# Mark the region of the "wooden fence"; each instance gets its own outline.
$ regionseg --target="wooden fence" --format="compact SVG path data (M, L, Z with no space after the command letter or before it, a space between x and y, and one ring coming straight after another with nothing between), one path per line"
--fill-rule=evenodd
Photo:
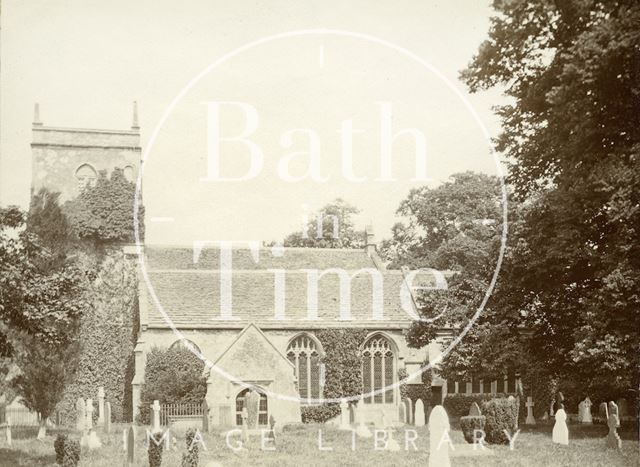
M190 403L168 404L162 404L160 407L160 424L163 426L168 426L178 420L189 420L187 419L202 420L206 413L208 416L208 409L205 401L202 403Z

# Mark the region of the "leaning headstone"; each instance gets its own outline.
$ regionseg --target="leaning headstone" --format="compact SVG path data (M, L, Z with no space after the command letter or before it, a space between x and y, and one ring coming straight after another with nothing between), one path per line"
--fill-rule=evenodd
M477 403L473 401L470 407L468 415L471 416L480 416L482 415L479 407Z
M425 426L425 419L424 404L421 398L416 401L415 408L415 426Z
M399 422L402 424L408 424L407 419L406 406L402 403L398 405L398 409L399 413L398 412Z
M535 405L531 396L529 396L528 395L526 404L527 408L527 416L525 422L526 425L535 425L536 421L533 412L533 408Z
M415 422L413 408L412 400L410 398L406 397L403 402L405 406L406 410L407 418L407 424L409 424L413 425Z
M342 398L340 405L340 421L339 430L350 430L351 428L349 422L349 415L348 404L346 400Z
M153 404L150 407L152 411L152 433L161 432L160 414L161 406L160 408L159 400L154 400Z
M450 467L449 448L449 444L446 440L449 434L450 426L448 416L445 410L441 405L437 405L432 410L429 417L429 437L430 441L429 460L428 467Z
M98 416L97 425L102 425L104 422L104 412L105 394L104 389L103 387L99 387L97 397L98 395Z
M86 419L86 407L85 402L83 398L78 398L76 404L76 429L80 431L84 431Z
M111 406L110 402L106 402L105 404L104 413L104 429L105 433L110 433L111 429Z
M606 444L607 448L620 450L622 446L620 437L617 432L617 428L619 424L618 408L612 400L608 405L608 414L607 423L609 430L606 440Z
M555 422L552 433L552 439L553 443L564 445L569 445L568 436L568 429L566 421L567 417L565 410L561 408L555 413Z

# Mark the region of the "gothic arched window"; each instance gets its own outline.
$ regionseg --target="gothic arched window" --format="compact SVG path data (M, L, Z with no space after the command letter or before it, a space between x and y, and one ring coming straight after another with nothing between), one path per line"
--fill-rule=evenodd
M201 353L200 349L193 341L185 339L186 340L180 339L172 343L169 348L172 349L178 347L179 347L191 350L187 347L186 342L188 342L192 346L194 350Z
M367 340L362 349L362 371L364 395L364 403L394 403L394 390L392 386L395 381L395 357L391 343L387 338L381 335L374 335ZM380 389L387 388L384 392L379 392L372 395L372 392L382 390Z
M134 178L135 174L133 167L129 165L126 165L123 170L123 174L126 180L130 182L134 182Z
M292 340L289 345L286 353L287 357L294 365L298 382L298 386L299 394L303 404L311 403L310 399L319 399L321 396L321 366L320 362L321 350L319 343L308 334L301 334Z
M97 179L97 173L95 169L90 164L86 163L78 167L75 173L75 176L77 180L79 189L82 190L87 184L94 185Z

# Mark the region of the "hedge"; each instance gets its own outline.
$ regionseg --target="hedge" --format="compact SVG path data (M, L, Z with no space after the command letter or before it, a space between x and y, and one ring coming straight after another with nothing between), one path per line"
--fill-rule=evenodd
M150 416L150 407L155 399L162 404L191 403L201 403L206 395L206 376L203 375L204 363L188 349L182 346L177 346L167 349L155 347L151 349L147 355L145 370L145 378L141 388L140 403L138 418L139 423L148 425Z
M480 430L484 431L486 422L486 417L482 415L480 416L464 416L460 418L460 427L463 433L465 439L469 444L474 442L474 430Z
M492 399L499 398L506 398L513 394L517 402L518 398L515 394L496 393L498 394L451 394L446 396L443 403L445 409L450 418L459 418L468 415L470 407L473 402L476 402L481 409L484 403ZM517 414L518 414L518 420L523 422L526 418L526 408L525 401L520 401Z
M339 415L341 411L338 403L325 403L325 404L309 406L302 406L301 409L302 423L324 423L333 418Z
M510 400L506 398L496 398L483 402L481 410L486 419L485 426L485 439L488 444L509 444L509 438L505 431L511 436L517 431L517 415L518 411L517 400Z

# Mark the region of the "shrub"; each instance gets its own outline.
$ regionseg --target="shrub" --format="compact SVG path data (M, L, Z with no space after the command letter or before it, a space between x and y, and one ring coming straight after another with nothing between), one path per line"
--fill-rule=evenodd
M54 442L54 448L56 455L56 463L61 466L63 464L64 454L64 450L65 444L67 440L67 435L63 434L58 434Z
M443 402L443 405L450 418L457 418L468 415L470 406L475 401L481 409L484 402L497 398L507 398L510 394L496 393L498 394L451 394L446 396ZM524 421L526 417L526 406L522 401L516 408L518 420ZM517 402L519 397L514 396Z
M339 415L341 411L338 403L326 403L321 405L305 406L301 407L302 423L323 423Z
M474 437L474 430L485 430L486 417L481 415L482 416L464 416L460 418L460 427L464 435L465 440L469 443L473 443Z
M145 378L141 391L139 422L143 424L149 424L150 407L154 400L158 400L162 404L189 403L200 403L204 400L206 393L206 378L203 374L204 363L186 347L176 346L168 349L152 348L148 355L145 370Z
M148 451L149 467L160 467L162 462L163 445L164 445L163 437L164 433L160 432L151 435L148 441Z
M78 463L80 459L80 445L78 441L66 439L64 443L64 451L62 463L62 467L77 467Z
M509 444L509 439L505 431L511 436L517 429L517 417L518 409L516 401L511 401L506 398L496 398L482 403L482 412L486 418L485 427L485 440L491 444Z
M198 443L192 443L197 432L191 428L186 432L186 442L187 453L183 453L182 458L182 467L197 467L199 460L199 447Z

